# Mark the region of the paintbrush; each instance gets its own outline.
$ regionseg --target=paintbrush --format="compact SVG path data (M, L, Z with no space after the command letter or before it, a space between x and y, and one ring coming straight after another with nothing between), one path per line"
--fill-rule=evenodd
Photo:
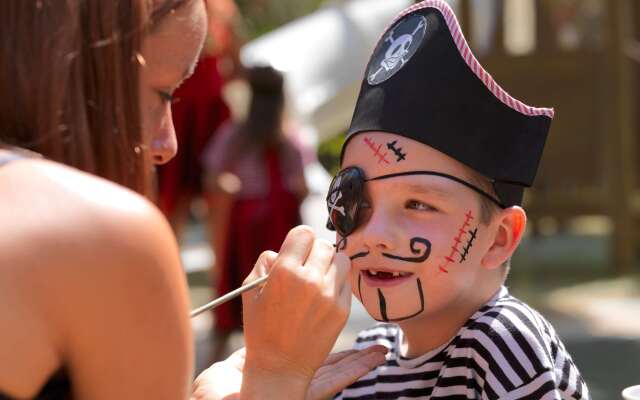
M244 292L252 289L264 283L268 279L268 275L266 275L246 285L240 287L202 306L197 308L190 313L190 317L192 318L204 312L215 308L239 296Z

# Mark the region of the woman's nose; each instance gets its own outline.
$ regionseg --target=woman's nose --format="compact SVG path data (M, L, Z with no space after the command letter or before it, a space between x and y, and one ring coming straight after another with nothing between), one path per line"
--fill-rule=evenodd
M152 138L150 146L150 153L153 163L157 165L161 165L170 161L177 153L178 149L178 145L170 111L165 114L162 123L156 134Z
M151 152L151 156L154 164L159 165L165 164L171 160L177 153L177 143L174 134L170 137L166 138L157 138L153 139L150 148Z

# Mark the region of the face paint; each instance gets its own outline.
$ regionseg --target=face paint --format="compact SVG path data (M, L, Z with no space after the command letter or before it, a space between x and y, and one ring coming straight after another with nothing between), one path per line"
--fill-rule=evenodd
M466 260L466 258L472 246L474 241L477 237L478 228L475 228L475 229L468 231L469 235L470 235L469 239L467 243L464 247L463 249L463 253L461 255L460 263L461 263Z
M401 161L406 160L407 153L402 153L402 148L398 147L396 147L397 141L398 140L393 140L395 141L389 142L387 144L387 148L391 150L395 155L397 157L396 162L400 162Z
M424 253L416 257L403 257L386 253L382 253L383 256L393 259L409 262L420 263L425 261L429 257L431 250L431 245L430 241L424 238L416 237L411 239L410 246L412 253L416 254L420 254L421 250L415 247L416 244L419 243L425 246Z
M414 317L420 314L424 311L425 307L424 296L420 279L416 279L417 289L418 293L420 297L420 309L416 313L403 317L390 319L387 314L387 309L386 300L380 289L378 289L378 295L382 320L384 322L398 322L406 320Z
M335 246L336 248L336 252L339 252L343 250L347 247L347 238L345 237L340 237L340 241L339 239Z
M455 262L454 257L457 253L461 255L460 263L464 261L477 235L477 229L466 231L474 217L471 211L468 211L465 215L465 220L462 225L458 230L458 234L453 238L453 242L451 246L451 251L449 255L445 257L444 263L439 265L439 269L441 272L448 273L448 265ZM470 235L467 243L462 251L460 251L459 247L466 233Z
M368 137L365 137L364 140L365 144L372 150L374 157L378 157L378 164L380 164L384 162L385 164L389 164L390 163L388 159L386 157L388 153L385 151L383 155L381 151L382 145L383 144L378 144Z
M336 230L341 236L346 237L356 230L362 222L359 218L359 214L364 198L364 184L369 181L388 179L401 176L422 175L438 176L444 178L452 180L468 187L486 197L502 208L505 208L500 201L476 186L457 177L447 174L435 171L409 171L384 175L372 178L366 179L363 171L358 167L348 167L338 173L331 183L326 200L329 214L329 220L326 227L331 230Z
M397 315L389 315L389 307L385 295L385 289L378 287L376 289L378 306L380 314L379 318L373 317L377 320L387 322L397 322L412 318L422 313L425 308L425 298L422 287L421 281L417 277L415 292L410 289L403 291L406 297L412 297L413 293L417 294L418 299L418 303L414 309L415 311L403 311ZM394 255L386 253L382 253L383 256L394 260L398 260L406 262L421 263L427 260L431 252L431 244L429 240L419 237L415 237L410 240L409 246L413 254L420 254L416 257L406 257ZM366 271L361 271L358 277L358 294L361 302L365 305L365 300L362 293L362 278ZM370 252L361 252L350 257L352 260L356 258L366 257ZM422 246L417 247L418 243Z
M369 255L370 252L366 251L367 252L362 252L354 254L355 255L350 256L350 260L355 260L353 259L364 257L368 255Z

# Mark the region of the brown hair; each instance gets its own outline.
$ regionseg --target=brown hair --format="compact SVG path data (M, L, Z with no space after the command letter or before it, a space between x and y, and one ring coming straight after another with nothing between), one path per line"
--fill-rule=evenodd
M151 194L149 158L139 145L143 143L140 109L139 82L140 53L143 37L147 27L187 0L110 0L73 0L59 1L37 0L1 0L0 5L0 116L0 142L33 150L52 160L64 163L114 181L147 195ZM164 8L170 2L172 7Z
M229 150L221 164L223 170L230 170L237 159L249 149L253 149L261 152L269 147L285 145L282 128L282 121L284 110L285 95L284 90L284 78L282 74L270 66L255 66L247 69L246 75L251 91L251 97L246 118L238 125L238 129L230 139Z
M284 106L284 79L281 73L269 66L256 66L247 69L247 79L251 89L251 99L247 117L242 127L243 133L250 138L249 140L253 145L266 146L276 144L280 141L282 132L282 117Z

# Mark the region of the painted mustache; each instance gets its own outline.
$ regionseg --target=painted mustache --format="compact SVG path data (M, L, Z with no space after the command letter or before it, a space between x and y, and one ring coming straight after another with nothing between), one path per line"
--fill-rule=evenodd
M410 240L410 248L412 253L418 255L413 257L405 257L397 255L386 253L382 253L383 256L391 259L403 261L408 262L420 263L426 261L430 255L431 251L431 244L429 240L425 238L415 237ZM363 251L350 256L350 259L353 260L359 258L365 257L371 253L368 251Z

